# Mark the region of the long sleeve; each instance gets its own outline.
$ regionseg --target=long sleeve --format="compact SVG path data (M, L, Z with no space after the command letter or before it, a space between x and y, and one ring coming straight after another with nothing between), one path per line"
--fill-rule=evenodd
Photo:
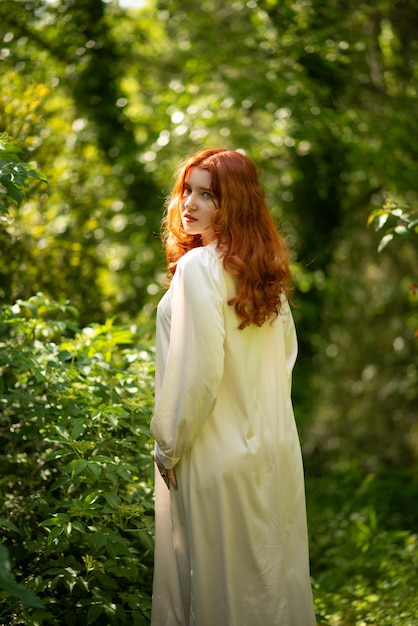
M286 363L288 375L290 378L297 357L298 349L295 326L292 314L288 301L286 300L284 304L283 311L278 314L283 316Z
M163 371L159 372L160 388L157 392L155 412L151 424L151 431L157 443L157 455L166 468L174 467L186 451L190 449L215 405L224 365L224 326L223 309L226 298L226 290L220 261L214 251L206 248L197 248L186 254L179 262L169 290L171 313L168 350L165 362L160 364Z

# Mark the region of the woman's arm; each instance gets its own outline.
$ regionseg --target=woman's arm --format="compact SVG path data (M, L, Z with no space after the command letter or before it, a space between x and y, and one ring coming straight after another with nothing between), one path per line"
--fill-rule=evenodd
M157 461L167 469L173 468L185 452L190 449L215 405L224 365L224 324L223 309L226 298L226 291L221 264L213 251L205 248L198 248L185 255L178 264L171 288L172 316L169 349L165 368L153 418L151 422L151 431L157 443L156 452Z

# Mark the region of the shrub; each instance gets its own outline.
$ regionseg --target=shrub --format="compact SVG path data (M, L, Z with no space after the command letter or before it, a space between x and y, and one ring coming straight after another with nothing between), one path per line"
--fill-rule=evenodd
M153 403L153 356L149 323L129 328L118 327L111 321L81 329L76 324L77 312L67 303L54 303L39 294L27 301L0 307L0 457L1 461L0 494L2 542L11 557L15 580L42 599L43 608L38 608L14 592L0 590L0 624L40 624L69 625L122 624L144 625L149 621L151 586L153 534L152 445L148 426Z
M417 500L418 486L415 471L408 476L403 473L390 472L386 475L360 475L357 469L345 463L345 467L334 466L327 476L313 478L307 481L309 526L311 534L311 557L316 609L320 626L412 626L418 623L418 581L416 575L418 564L418 537L413 531L416 527L416 510L411 510L404 516L403 505L409 488L409 506Z

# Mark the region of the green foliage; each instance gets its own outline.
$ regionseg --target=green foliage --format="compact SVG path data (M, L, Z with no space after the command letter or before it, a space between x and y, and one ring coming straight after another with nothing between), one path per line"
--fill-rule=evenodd
M418 211L402 205L398 202L389 197L385 204L382 208L376 209L370 214L368 221L368 225L373 224L376 231L383 231L383 235L378 247L379 253L393 240L396 235L401 236L418 235Z
M101 322L116 311L125 316L130 311L132 317L146 304L154 301L163 262L158 259L160 244L156 236L161 210L161 193L138 181L136 174L120 161L106 158L92 122L76 108L70 93L41 67L28 76L11 69L0 74L0 123L24 150L24 160L29 159L48 175L48 188L43 185L36 187L18 211L12 205L9 217L0 233L0 296L10 303L19 298L25 299L40 290L56 300L69 297L80 312L82 323ZM29 52L16 43L16 64L41 62L39 57L28 59ZM127 162L133 171L139 167L131 148ZM152 206L151 216L144 213L146 207L142 194ZM117 130L109 129L110 135L121 136ZM137 188L130 192L129 180ZM57 73L62 72L58 64Z
M410 480L376 479L374 492L353 476L352 459L373 476L387 467L415 471L418 455L416 412L418 393L416 266L416 212L407 208L417 206L416 177L417 148L411 137L411 120L418 118L417 2L359 2L271 0L241 1L206 0L199 12L191 0L149 0L137 9L124 10L117 2L44 2L0 2L1 25L0 126L24 151L4 154L0 240L0 298L11 306L2 307L0 440L3 547L8 549L15 582L42 598L43 610L21 604L28 596L0 595L0 623L143 623L149 613L151 516L150 443L146 426L152 406L152 353L141 329L129 326L145 310L151 313L159 292L164 265L157 235L164 197L179 157L208 144L242 149L258 162L269 203L288 236L293 254L296 321L301 349L294 377L295 408L301 431L310 483L313 566L319 612L329 626L389 625L410 626L415 620L414 598L403 589L416 589L408 574L413 570L415 488ZM28 163L47 174L48 186L39 183ZM53 304L68 299L80 313L78 323L69 304ZM105 321L115 315L126 325L121 328ZM378 232L364 230L365 214ZM11 572L3 561L0 571L10 581ZM405 204L385 200L385 190ZM346 474L335 469L346 462ZM390 491L390 505L381 510Z
M411 291L418 260L418 250L410 238L402 239L403 246L388 246L380 256L376 252L377 243L365 229L363 219L363 232L340 244L328 280L327 304L322 313L322 337L317 339L316 371L312 377L316 396L310 395L312 420L304 434L305 448L310 463L316 467L329 468L333 463L353 459L362 463L367 470L375 470L379 467L416 467L418 452L416 409L418 397L418 361L415 332L417 325L418 300Z
M153 520L151 443L148 427L153 397L153 355L149 343L150 329L118 327L111 322L79 329L74 320L75 310L66 303L54 303L39 294L27 300L1 307L0 336L1 405L0 442L2 473L0 480L0 503L3 519L3 544L9 551L16 580L42 599L44 608L31 609L21 604L26 598L11 587L0 595L2 624L46 624L146 624L150 608Z
M417 527L416 510L412 507L408 520L409 528L402 528L399 523L403 516L402 508L415 501L418 495L418 484L414 473L387 472L383 474L361 474L354 465L342 464L326 475L307 480L308 504L308 514L311 532L311 559L315 601L319 624L323 626L413 626L418 621L418 581L416 575L418 563L418 537L414 531ZM401 499L409 489L409 504Z
M263 183L273 211L282 221L301 264L313 272L326 272L338 242L364 213L381 204L383 187L414 195L415 151L407 121L416 117L416 39L413 26L415 3L354 3L342 8L335 0L303 2L264 0L249 3L208 0L197 14L193 1L149 0L138 9L125 11L115 2L90 1L83 4L34 0L23 15L20 2L13 0L0 8L0 18L4 24L3 75L1 86L0 124L34 151L50 182L51 194L28 209L32 229L28 233L27 219L16 225L16 235L29 253L16 269L12 286L6 296L9 301L28 296L25 285L32 285L57 299L71 295L86 323L120 311L134 316L138 308L153 301L163 264L157 235L164 195L179 157L208 144L242 148L256 160L263 172ZM301 296L304 314L298 326L303 349L300 358L312 358L318 319L326 294L312 279L310 292ZM78 292L87 281L98 291L91 298ZM44 94L42 107L33 106L32 91ZM58 290L62 284L69 285L70 294Z
M18 207L27 196L30 179L33 178L46 183L46 178L36 169L31 165L20 160L20 156L23 151L19 146L15 145L7 134L3 132L0 136L0 199L9 200L13 201ZM7 205L0 201L0 212L7 212Z
M1 309L0 334L1 401L0 442L2 472L0 486L3 537L0 552L0 623L34 625L38 624L149 624L152 560L152 491L151 446L148 424L152 408L153 355L150 345L154 331L145 323L139 328L118 327L110 321L80 329L75 320L77 312L67 303L52 302L40 295ZM413 624L417 616L417 537L407 529L416 527L416 510L409 505L418 497L418 486L413 472L362 475L358 469L342 464L325 477L307 478L313 583L317 613L322 626L353 626L357 624L391 626ZM13 564L14 579L4 559L6 546ZM43 601L39 608L34 593Z
M383 208L374 210L370 215L368 221L369 226L373 224L376 231L383 232L378 247L378 252L381 252L396 237L413 237L414 241L418 241L418 211L402 205L392 198L388 198ZM418 277L415 273L414 280L410 285L410 293L411 301L416 297L418 286ZM418 339L418 314L414 316L415 320L415 335Z
M10 570L10 564L8 552L4 546L0 544L0 589L17 598L26 606L38 608L42 608L42 604L35 594L21 585L17 584ZM10 529L18 532L17 527L13 524L4 519L0 518L0 526L4 526Z

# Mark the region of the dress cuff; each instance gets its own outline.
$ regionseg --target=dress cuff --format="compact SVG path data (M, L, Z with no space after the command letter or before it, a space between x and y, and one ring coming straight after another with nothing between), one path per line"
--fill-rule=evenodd
M167 469L171 469L175 467L179 461L181 459L177 458L173 458L166 455L162 452L157 444L155 446L155 452L154 450L155 458Z

